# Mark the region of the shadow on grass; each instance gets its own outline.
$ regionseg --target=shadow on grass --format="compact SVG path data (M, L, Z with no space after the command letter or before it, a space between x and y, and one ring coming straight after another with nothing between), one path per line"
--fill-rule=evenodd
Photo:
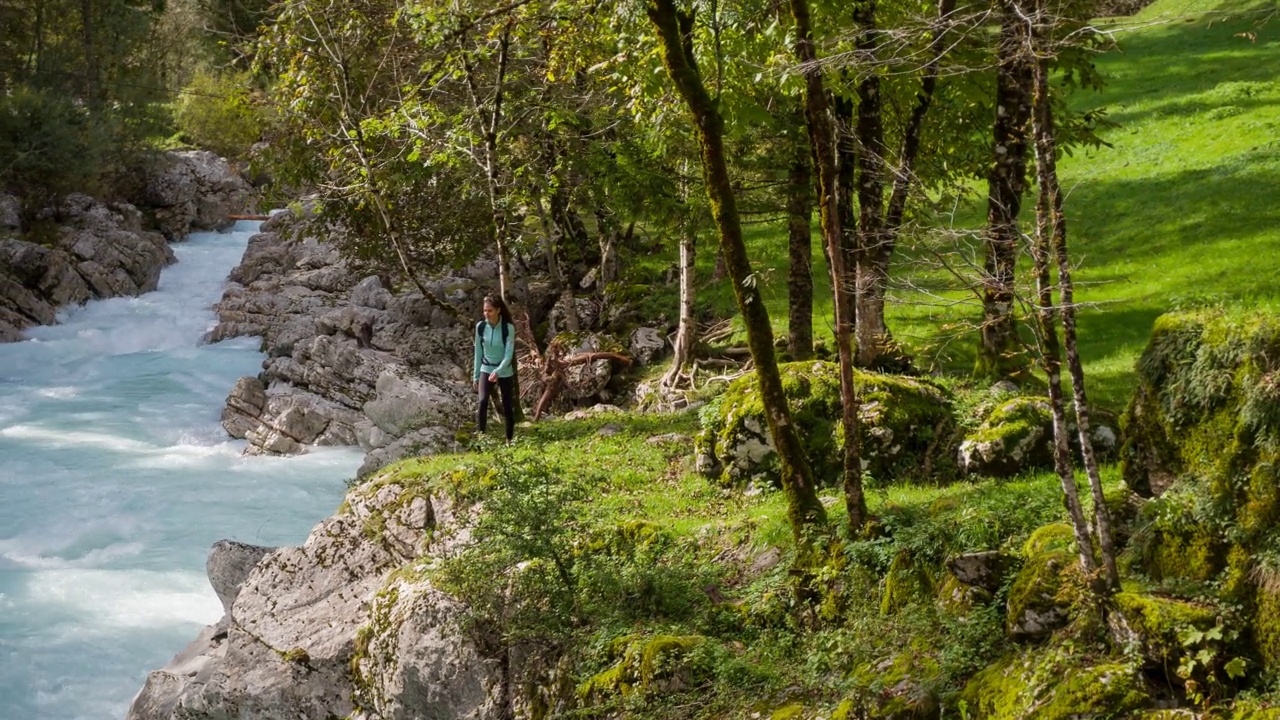
M1275 38L1280 35L1280 27L1273 24L1258 26L1252 18L1240 16L1212 21L1200 18L1172 19L1167 26L1121 36L1119 48L1101 57L1097 63L1109 77L1101 98L1105 104L1111 98L1123 98L1126 103L1108 117L1111 121L1126 125L1160 115L1188 115L1228 105L1274 104L1280 97L1274 97L1268 102L1250 95L1252 83L1255 90L1270 86L1272 96L1278 92L1274 64L1277 51Z

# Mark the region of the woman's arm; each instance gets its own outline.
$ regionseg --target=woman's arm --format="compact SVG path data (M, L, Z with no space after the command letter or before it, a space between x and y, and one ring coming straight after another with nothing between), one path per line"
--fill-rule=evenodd
M482 358L482 330L473 332L474 348L473 379L473 383L478 382L480 377Z
M501 376L507 369L511 367L514 353L515 337L515 327L508 324L509 330L507 341L505 345L503 359L499 365L493 372ZM494 332L501 332L499 330Z

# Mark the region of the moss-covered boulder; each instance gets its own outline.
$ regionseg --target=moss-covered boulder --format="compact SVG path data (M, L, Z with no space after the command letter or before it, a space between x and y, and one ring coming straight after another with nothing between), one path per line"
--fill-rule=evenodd
M1181 476L1194 473L1209 481L1223 495L1232 489L1229 481L1250 478L1265 453L1273 459L1280 442L1280 316L1201 311L1163 315L1156 321L1150 342L1137 364L1137 387L1122 421L1126 429L1126 439L1121 452L1125 482L1143 496L1156 495ZM1254 514L1275 517L1275 474L1260 479L1270 489L1269 498L1234 497L1242 506L1252 499L1260 502Z
M1267 671L1280 670L1280 633L1273 630L1276 606L1261 558L1273 557L1280 546L1280 317L1270 314L1215 309L1164 315L1156 321L1150 341L1138 363L1137 387L1125 414L1126 440L1121 453L1124 482L1137 494L1152 498L1141 509L1128 555L1134 569L1156 579L1194 582L1254 616L1248 632Z
M958 449L958 463L963 473L992 477L1010 477L1031 469L1053 467L1053 435L1052 412L1049 401L1046 397L1019 396L1001 400L979 408L983 416L979 427L963 439ZM1093 449L1099 458L1106 459L1114 456L1119 446L1119 435L1114 415L1095 409L1090 428ZM1070 444L1078 456L1079 448L1077 428L1073 419L1069 419Z
M1109 617L1114 637L1125 638L1143 654L1150 669L1167 671L1169 682L1180 682L1180 678L1170 670L1178 667L1185 654L1204 649L1203 643L1190 642L1189 633L1196 630L1203 635L1218 624L1218 613L1216 608L1201 603L1134 592L1119 592L1113 598L1114 612ZM1214 648L1216 656L1221 648Z
M1041 527L1030 536L1023 549L1024 563L1010 588L1007 603L1007 633L1016 638L1040 638L1067 624L1080 601L1083 584L1077 557L1073 551L1074 536L1071 527L1063 522Z
M1233 703L1228 711L1221 716L1229 720L1280 720L1280 702L1275 701L1269 702L1257 700L1243 700Z
M964 687L957 704L963 703L964 713L960 716L980 720L1022 720L1026 718L1041 720L1076 720L1082 718L1122 718L1153 703L1150 691L1137 664L1110 658L1097 659L1075 655L1065 648L1051 645L1025 649L1011 654L976 674Z
M707 641L701 636L681 636L660 634L651 636L641 635L625 636L614 641L611 652L614 662L605 670L587 679L578 689L579 696L588 701L599 701L611 696L681 691L694 687L703 680L706 671L694 661L694 650Z
M936 582L933 570L915 559L909 551L903 550L896 554L889 567L884 582L884 587L881 599L881 613L888 614L903 608L914 602L921 601L933 596Z
M856 371L854 379L861 396L861 457L865 471L879 481L933 481L954 476L955 428L951 397L946 390L924 379ZM731 384L722 395L702 409L702 430L695 441L699 471L727 485L743 485L753 482L777 483L777 458L766 425L755 374L749 374ZM782 364L780 370L793 419L818 479L833 483L840 475L842 442L840 384L837 364L819 361Z
M861 665L854 669L851 678L858 690L856 698L850 698L845 706L845 718L863 718L879 720L933 720L940 716L941 705L936 689L941 682L942 670L929 647L913 647L890 658Z

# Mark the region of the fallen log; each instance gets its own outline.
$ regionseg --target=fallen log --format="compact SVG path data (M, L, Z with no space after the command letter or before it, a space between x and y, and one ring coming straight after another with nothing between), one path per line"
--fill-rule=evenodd
M258 221L264 221L269 219L270 215L244 214L232 214L227 216L227 219L235 221L243 220Z

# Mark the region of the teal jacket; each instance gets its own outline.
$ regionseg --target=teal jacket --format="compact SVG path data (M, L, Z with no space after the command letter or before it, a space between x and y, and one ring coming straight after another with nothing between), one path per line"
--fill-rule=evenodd
M507 325L507 341L504 348L501 320L498 325L490 325L487 321L481 320L479 325L481 329L473 333L475 348L473 370L473 382L477 382L482 372L487 375L494 372L503 378L511 377L514 372L512 365L515 341L515 327Z

